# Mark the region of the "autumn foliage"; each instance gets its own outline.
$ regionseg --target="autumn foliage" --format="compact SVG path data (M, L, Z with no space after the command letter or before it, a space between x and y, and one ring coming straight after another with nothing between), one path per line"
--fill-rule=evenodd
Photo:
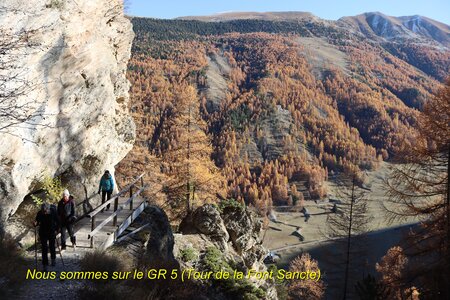
M290 299L298 299L313 300L322 299L324 295L325 286L322 280L317 281L313 280L293 280L289 283L288 288ZM296 258L291 262L289 267L289 271L294 272L304 272L308 271L315 272L319 272L318 262L312 258L307 252Z
M330 174L343 172L349 175L376 168L381 161L388 158L404 144L415 144L418 109L440 83L426 76L418 83L419 71L390 53L356 39L344 43L340 34L329 34L327 42L347 56L347 68L343 69L330 66L317 73L303 50L296 34L243 33L228 33L197 36L195 32L203 32L203 23L180 22L180 32L171 38L169 33L149 30L153 25L157 30L164 22L136 19L137 33L128 76L132 84L131 110L137 125L137 141L134 148L119 166L119 170L125 177L138 171L156 172L154 179L160 193L151 197L167 205L181 207L184 202L200 204L220 197L231 198L254 207L264 216L273 205L302 206L305 200L323 198L327 192L325 182ZM209 73L218 58L225 63L218 79ZM319 27L309 29L320 34L324 29ZM217 80L225 82L219 87L213 86Z

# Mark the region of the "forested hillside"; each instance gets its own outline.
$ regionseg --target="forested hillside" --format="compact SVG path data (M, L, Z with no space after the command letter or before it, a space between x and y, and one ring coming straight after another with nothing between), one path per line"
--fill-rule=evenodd
M360 171L377 168L380 161L389 160L402 144L415 144L417 137L417 118L424 103L439 89L448 69L450 58L448 49L443 45L416 43L412 39L405 43L374 40L337 23L313 19L305 19L286 22L263 20L237 20L226 22L210 22L132 18L136 36L128 74L132 85L131 109L137 125L137 144L118 168L123 177L136 173L132 162L141 161L139 171L150 171L155 175L154 182L158 192L151 196L172 207L176 213L205 202L215 202L217 198L233 198L256 208L263 215L273 205L296 205L300 207L305 199L319 199L327 194L325 182L330 175L343 172L360 176Z

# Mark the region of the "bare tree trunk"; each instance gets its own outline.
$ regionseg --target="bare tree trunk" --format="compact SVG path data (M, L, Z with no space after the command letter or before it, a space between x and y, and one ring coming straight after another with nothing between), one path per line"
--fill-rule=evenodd
M448 176L450 172L450 166L449 162L450 158L450 148L449 148L447 160L447 193L446 198L447 196L446 203L446 217L447 225L446 229L447 233L447 240L446 247L447 252L445 262L447 265L447 276L450 276L450 195L449 178ZM450 284L447 284L447 299L450 299Z
M186 196L187 206L188 213L191 213L192 207L191 208L190 197L190 155L190 136L191 116L191 107L189 104L188 109L188 114L187 131L188 135L187 144L187 182L186 186L187 186Z
M351 201L350 204L349 225L348 230L347 245L346 262L346 266L344 282L344 288L343 299L346 300L349 271L350 259L351 236L353 216L353 206L355 198L355 176L354 174L352 181Z

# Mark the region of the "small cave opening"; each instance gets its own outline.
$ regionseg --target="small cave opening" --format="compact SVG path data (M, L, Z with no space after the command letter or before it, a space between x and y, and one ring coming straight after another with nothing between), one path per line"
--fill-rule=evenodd
M8 232L18 244L22 249L28 249L34 246L34 223L36 215L39 210L39 205L33 200L32 195L35 195L41 198L45 196L45 192L41 190L26 195L15 212L15 213L10 216L7 221L6 226Z

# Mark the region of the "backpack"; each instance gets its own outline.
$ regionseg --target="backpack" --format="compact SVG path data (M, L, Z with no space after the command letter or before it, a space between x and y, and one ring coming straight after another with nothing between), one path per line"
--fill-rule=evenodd
M54 228L56 230L60 229L59 228L59 219L57 211L57 206L55 204L51 204L50 207L50 213L52 217L52 228Z
M104 191L111 191L113 188L113 180L111 175L110 175L106 178L103 176L101 180L101 190Z

